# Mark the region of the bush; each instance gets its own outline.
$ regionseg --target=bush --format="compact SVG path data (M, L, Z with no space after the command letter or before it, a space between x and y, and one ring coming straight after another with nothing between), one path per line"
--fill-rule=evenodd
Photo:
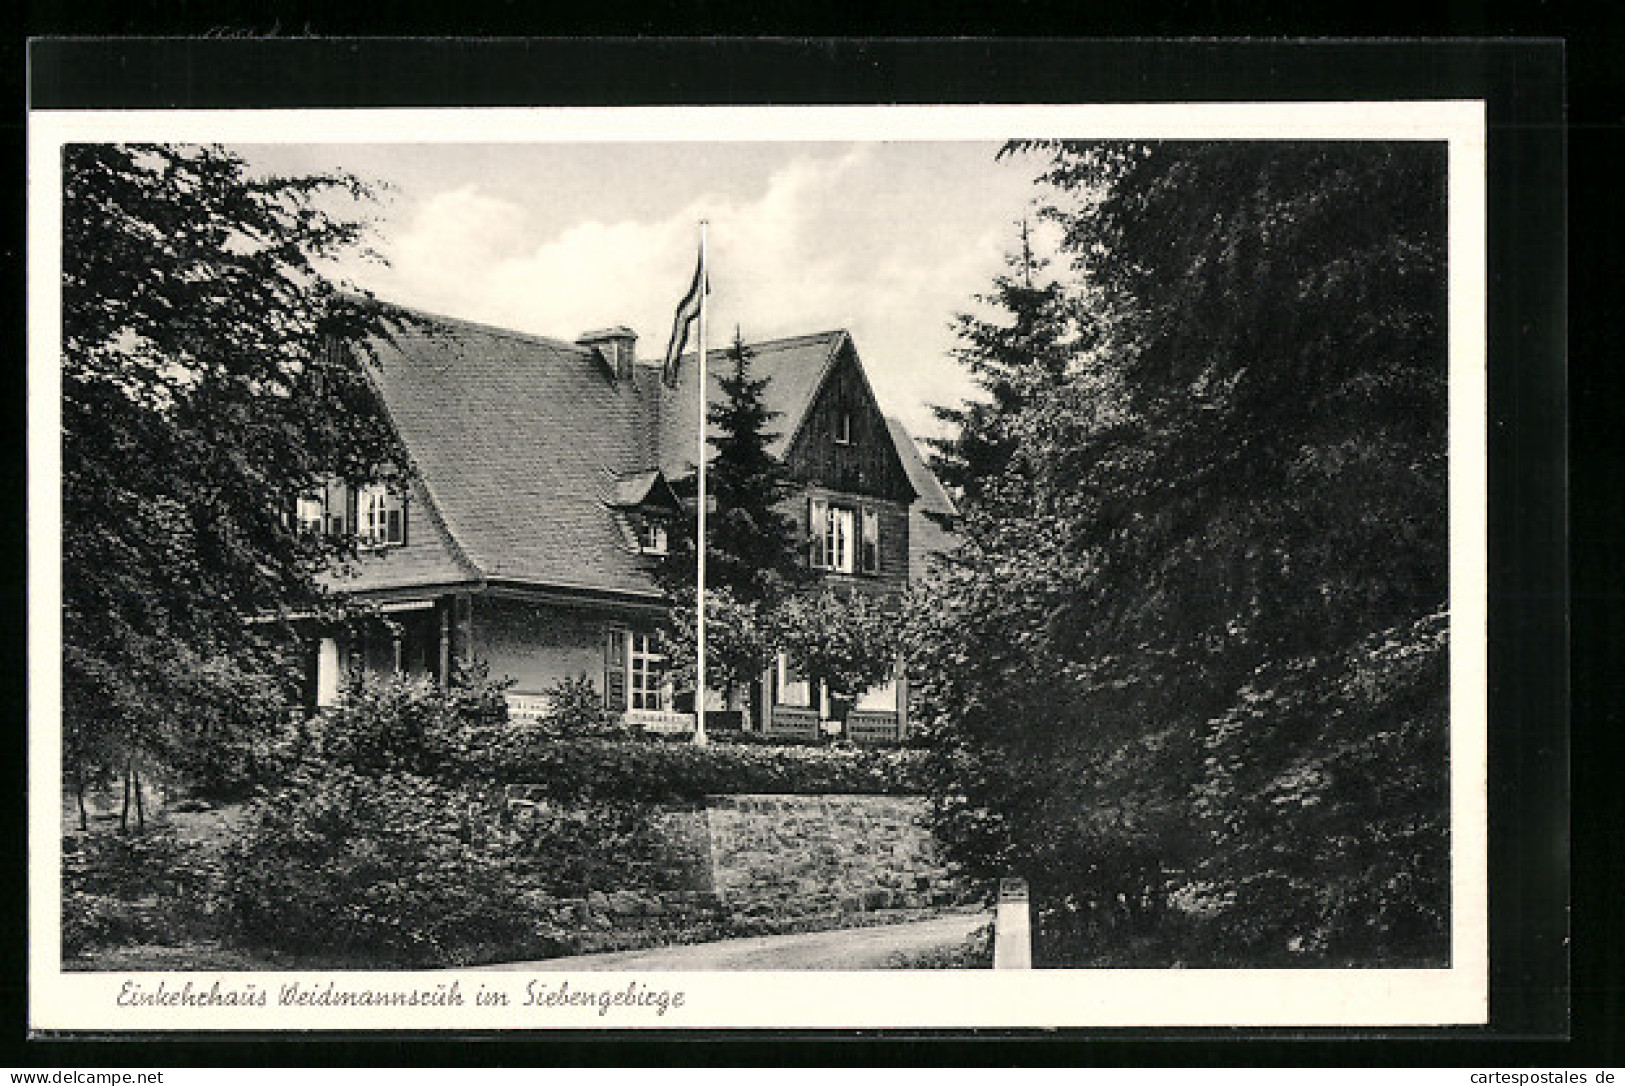
M459 965L523 951L535 930L522 898L523 886L499 808L474 792L449 788L421 776L392 771L370 776L340 765L320 772L300 771L284 788L258 801L241 836L227 851L225 901L238 930L248 943L290 953L357 955L401 966Z
M192 713L169 739L162 752L167 767L192 795L230 801L248 796L256 785L275 779L287 768L279 745L293 706L278 682L246 669L237 670L225 664L204 664L192 678ZM213 701L206 700L202 690L213 683Z
M578 897L596 891L688 889L682 868L663 832L662 811L642 802L592 801L534 804L515 820L517 853L533 888L561 897Z
M610 714L605 711L603 699L592 680L584 672L576 677L558 680L544 692L550 703L548 713L527 732L521 728L515 736L520 742L536 737L591 737L632 739L644 737L642 730L627 725L619 714Z
M460 671L448 688L444 689L430 676L355 674L340 699L308 722L302 755L309 764L346 766L364 774L401 773L430 777L453 774L491 758L493 751L514 740L503 692L508 683L491 681L481 668Z
M212 901L211 873L196 845L177 839L167 827L155 827L141 834L103 834L63 838L62 953L67 958L98 946L184 941L204 922Z
M922 790L919 751L845 747L805 747L726 745L698 747L685 743L631 743L589 739L540 741L510 748L510 758L498 768L502 779L540 786L557 799L603 799L651 802L696 800L712 794L786 793L791 794L851 793L868 794L913 794Z
M1442 613L1377 633L1340 657L1261 670L1230 711L1210 722L1206 742L1209 755L1195 806L1214 846L1192 871L1206 889L1198 903L1214 918L1210 926L1214 957L1263 964L1349 965L1378 960L1391 967L1435 967L1449 960L1449 799L1448 620Z
M958 945L910 953L893 953L887 968L917 970L978 969L991 969L993 965L994 924L990 923L977 928Z

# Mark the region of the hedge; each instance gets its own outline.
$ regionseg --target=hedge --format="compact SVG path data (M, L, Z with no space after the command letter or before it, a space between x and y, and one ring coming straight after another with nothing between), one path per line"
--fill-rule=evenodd
M691 801L712 794L916 794L925 791L922 750L851 745L761 745L754 736L720 733L718 742L701 747L632 732L604 723L591 702L595 696L584 680L559 685L556 698L568 706L567 719L509 720L500 685L478 674L467 674L448 691L423 677L360 675L338 703L309 722L289 750L292 761L314 768L342 765L364 775L399 773L477 786L512 783L539 786L555 798L637 802Z
M923 791L922 751L844 747L780 747L733 745L696 746L684 743L562 738L538 740L512 743L480 760L482 768L501 781L539 786L558 799L600 798L652 802L697 800L707 795L773 793L800 794L914 794Z

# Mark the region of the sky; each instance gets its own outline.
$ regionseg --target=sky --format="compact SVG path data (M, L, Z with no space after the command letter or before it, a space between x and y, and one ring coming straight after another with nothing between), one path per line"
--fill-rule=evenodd
M900 416L916 437L942 434L929 405L958 403L974 390L954 356L953 315L972 310L1018 242L1020 221L1031 214L1040 162L1016 155L998 162L996 142L805 143L754 142L701 143L258 145L235 148L261 171L292 174L344 168L381 187L373 244L387 264L348 260L337 270L388 301L564 340L614 324L637 332L639 357L658 359L665 351L675 307L693 275L701 219L708 220L710 346L721 346L738 327L748 341L844 328L851 332L884 411Z

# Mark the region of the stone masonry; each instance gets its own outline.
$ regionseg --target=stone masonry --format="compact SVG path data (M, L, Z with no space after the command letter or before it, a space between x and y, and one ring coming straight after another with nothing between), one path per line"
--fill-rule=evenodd
M738 795L710 797L707 804L713 887L728 913L741 919L765 921L947 905L966 900L966 888L951 876L927 830L920 823L925 801L917 797L858 795Z

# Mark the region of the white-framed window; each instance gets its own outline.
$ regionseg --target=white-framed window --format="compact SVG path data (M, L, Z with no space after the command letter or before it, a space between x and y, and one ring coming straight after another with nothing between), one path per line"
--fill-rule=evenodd
M402 545L406 540L406 523L405 504L401 497L382 484L371 484L360 488L357 494L357 535L361 542L375 546Z
M810 563L814 567L847 574L855 573L876 574L880 568L880 519L878 507L835 503L823 498L809 498Z
M295 503L295 521L297 529L301 533L319 535L326 530L326 508L324 492L313 492L299 495Z
M656 641L652 635L633 631L629 637L628 668L628 688L630 708L634 710L665 711L668 707L665 691L665 656L657 651Z
M837 445L852 445L852 426L853 420L851 411L843 407L837 413L835 423L834 440Z
M667 528L664 522L656 517L635 517L636 533L640 550L643 554L667 555L669 542Z
M851 508L831 505L828 511L825 539L825 567L835 572L853 573L853 537L854 513Z

